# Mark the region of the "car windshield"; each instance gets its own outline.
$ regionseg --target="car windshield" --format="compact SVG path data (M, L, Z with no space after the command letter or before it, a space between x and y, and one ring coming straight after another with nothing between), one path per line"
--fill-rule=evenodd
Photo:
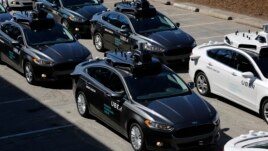
M26 30L25 28L25 35L27 43L32 46L37 45L44 45L49 44L64 43L71 42L75 41L74 37L70 34L70 32L61 26L59 25L55 25L54 27L50 29L32 30L27 28Z
M0 4L0 13L6 13L6 11L4 7Z
M126 81L129 88L129 90L133 99L138 102L142 102L152 100L169 97L181 95L183 95L190 92L189 88L187 86L182 80L182 79L178 77L175 73L169 71L165 71L155 75L156 74L152 75L141 76L131 77L133 76L126 77Z
M262 57L255 57L253 58L261 71L263 75L264 76L266 77L264 78L268 78L268 70L267 66L268 62L268 56L264 56Z
M62 0L62 3L64 7L71 7L76 6L91 5L97 5L100 3L96 0Z
M172 30L176 29L176 27L172 22L172 21L163 15L162 14L158 14L152 17L144 18L130 18L130 20L136 32L140 34L155 32L159 31Z
M267 141L262 141L254 143L244 146L242 147L245 148L257 148L264 149L268 149L268 141L266 140Z

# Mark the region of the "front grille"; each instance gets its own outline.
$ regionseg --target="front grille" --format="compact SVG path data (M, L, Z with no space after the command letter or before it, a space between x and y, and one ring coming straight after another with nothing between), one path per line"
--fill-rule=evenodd
M192 137L206 134L210 133L215 129L215 125L211 124L207 124L203 125L200 125L192 127L184 128L179 130L174 133L174 137L179 138Z
M209 137L204 139L199 140L186 143L178 144L177 145L179 149L193 148L194 147L201 146L210 145L210 144L212 141L213 137Z
M168 50L164 53L166 56L175 56L182 55L191 54L192 50L192 48L186 47L184 48L180 48Z
M81 62L68 62L66 63L57 64L54 66L54 70L57 71L61 71L74 70L75 66Z

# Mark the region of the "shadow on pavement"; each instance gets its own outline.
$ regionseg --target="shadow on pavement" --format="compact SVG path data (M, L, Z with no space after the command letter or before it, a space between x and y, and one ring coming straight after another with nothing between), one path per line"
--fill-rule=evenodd
M0 119L0 151L18 151L16 150L24 151L62 151L60 150L69 151L85 151L92 150L96 151L103 150L112 150L106 146L61 116L46 106L42 104L37 100L25 93L21 90L4 79L0 77L0 112L1 110Z

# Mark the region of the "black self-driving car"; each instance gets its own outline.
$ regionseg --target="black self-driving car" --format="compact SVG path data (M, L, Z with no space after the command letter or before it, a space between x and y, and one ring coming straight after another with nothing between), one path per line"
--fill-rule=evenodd
M55 20L59 23L60 23L73 33L73 34L90 35L90 20L95 13L101 12L107 10L107 8L106 7L102 5L103 1L104 0L37 0L37 2L42 2L44 5L44 9L48 12L53 14Z
M32 84L38 81L50 81L59 80L63 78L68 78L70 74L74 69L76 65L92 57L90 51L77 41L68 30L59 24L55 24L52 16L48 16L44 13L34 13L36 12L29 13L25 12L19 13L17 12L13 20L2 23L0 27L0 60L8 64L15 69L25 74L26 79L28 83Z
M133 49L137 48L139 43L144 43L144 49L151 51L152 54L160 59L160 61L166 64L174 64L180 61L188 60L192 50L192 48L196 46L196 42L191 36L180 29L178 24L174 24L171 20L164 15L157 11L148 1L144 0L137 0L133 2L120 2L115 4L115 10L101 13L94 15L91 21L91 34L93 37L93 42L95 46L98 51L102 51L120 49L124 50L127 49Z
M7 20L11 20L12 18L12 17L9 13L4 7L1 3L0 5L0 23L6 21Z
M112 52L107 52L104 59L97 59L81 63L77 66L72 74L73 82L73 89L79 114L85 118L90 114L98 118L129 139L134 150L139 151L146 148L154 150L169 149L190 149L208 145L215 144L219 138L220 122L219 116L216 110L207 102L201 98L189 88L194 86L186 83L173 71L164 65L160 64L159 60L151 57L145 54L141 55L137 52L121 52L116 51Z

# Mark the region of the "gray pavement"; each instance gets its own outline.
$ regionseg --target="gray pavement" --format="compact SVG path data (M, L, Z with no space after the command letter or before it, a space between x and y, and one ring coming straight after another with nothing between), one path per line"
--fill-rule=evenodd
M91 150L110 150L123 151L132 150L131 146L126 139L95 118L86 119L79 116L75 104L71 88L71 82L44 83L40 86L33 86L28 84L22 75L3 64L0 64L0 151L48 151L52 150L56 151ZM259 29L229 21L182 9L172 6L168 6L156 1L152 1L158 10L168 16L175 22L180 22L183 30L189 33L196 39L198 44L210 41L222 41L224 34L230 33L237 30L244 31L250 30L254 31ZM268 126L257 114L218 96L213 96L205 99L209 102L219 111L221 119L222 136L216 150L221 151L226 141L242 133L246 133L250 130L259 130L268 131ZM190 80L188 73L187 65L178 65L174 67L178 73L185 81L189 82ZM90 39L83 39L79 41L90 49L94 57L101 57L104 55L96 51ZM112 9L115 0L105 1L105 5Z

